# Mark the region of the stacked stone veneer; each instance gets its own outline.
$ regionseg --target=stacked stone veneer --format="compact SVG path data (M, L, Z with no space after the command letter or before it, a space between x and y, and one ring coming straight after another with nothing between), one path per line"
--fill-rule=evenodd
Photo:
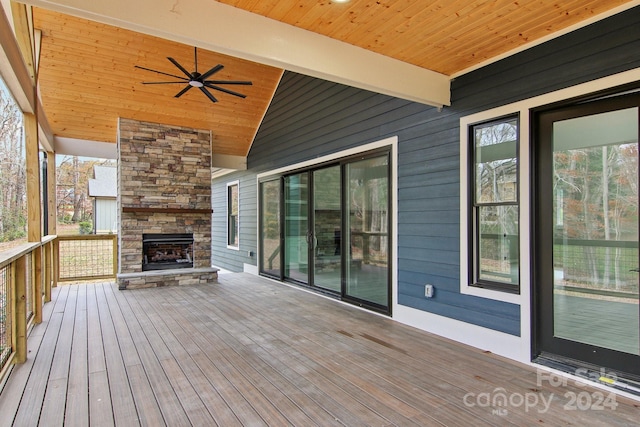
M210 268L211 248L211 132L120 118L119 122L118 143L118 195L119 225L119 272L118 279L120 288L145 287L209 282L217 278L216 270ZM142 236L146 233L194 233L194 268L142 272ZM143 212L129 212L128 209L143 208ZM187 210L203 210L195 213Z

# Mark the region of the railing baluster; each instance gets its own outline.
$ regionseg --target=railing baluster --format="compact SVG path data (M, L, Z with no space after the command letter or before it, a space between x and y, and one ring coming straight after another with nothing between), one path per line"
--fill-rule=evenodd
M11 280L12 288L10 299L13 303L12 312L12 324L13 328L12 335L12 346L15 352L14 363L23 363L26 361L27 349L27 311L26 270L27 266L26 255L20 257L13 263L12 268Z

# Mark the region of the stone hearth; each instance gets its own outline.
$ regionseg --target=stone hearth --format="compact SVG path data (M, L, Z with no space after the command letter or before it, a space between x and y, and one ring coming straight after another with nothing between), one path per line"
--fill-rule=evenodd
M120 289L162 286L176 284L208 283L217 280L217 270L211 267L211 133L207 130L198 130L120 118L118 145L118 209L120 218L119 225L119 269L118 280ZM142 271L143 257L143 234L174 234L193 233L193 267L158 271Z

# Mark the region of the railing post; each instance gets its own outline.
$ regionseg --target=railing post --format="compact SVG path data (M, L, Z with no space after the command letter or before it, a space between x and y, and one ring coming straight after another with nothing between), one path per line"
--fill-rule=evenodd
M26 260L26 256L22 256L13 263L11 283L12 287L11 294L13 303L12 318L12 346L15 354L14 363L23 363L26 361L27 349L27 314L26 271L27 265Z
M53 252L53 273L54 281L52 285L54 287L56 287L60 279L60 267L59 269L60 263L60 249L59 240L57 237L54 241Z
M33 272L33 288L32 292L33 300L33 307L34 323L37 324L42 323L43 297L43 284L44 276L42 270L42 245L32 252Z
M118 235L114 235L112 244L113 248L113 273L114 277L117 276L118 270Z
M44 302L51 302L51 287L53 276L53 264L52 260L53 252L52 248L54 243L50 241L46 243L43 247L44 267Z

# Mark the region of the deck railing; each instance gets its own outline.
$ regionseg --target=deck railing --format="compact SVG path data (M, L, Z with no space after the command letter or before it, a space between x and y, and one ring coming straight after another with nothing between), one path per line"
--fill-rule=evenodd
M111 278L115 278L117 270L117 235L81 235L79 236L46 236L41 242L27 243L3 252L0 258L0 385L13 364L26 362L27 348L27 332L30 326L42 321L42 304L51 300L51 289L59 282Z
M59 270L58 268L57 282L114 278L117 272L117 235L112 234L104 235L85 235L59 236L56 240Z
M50 300L54 265L51 261L55 236L48 236L40 242L28 243L18 246L2 253L0 261L0 382L5 375L12 363L21 363L26 360L27 350L26 344L28 327L32 324L41 322L43 302Z

